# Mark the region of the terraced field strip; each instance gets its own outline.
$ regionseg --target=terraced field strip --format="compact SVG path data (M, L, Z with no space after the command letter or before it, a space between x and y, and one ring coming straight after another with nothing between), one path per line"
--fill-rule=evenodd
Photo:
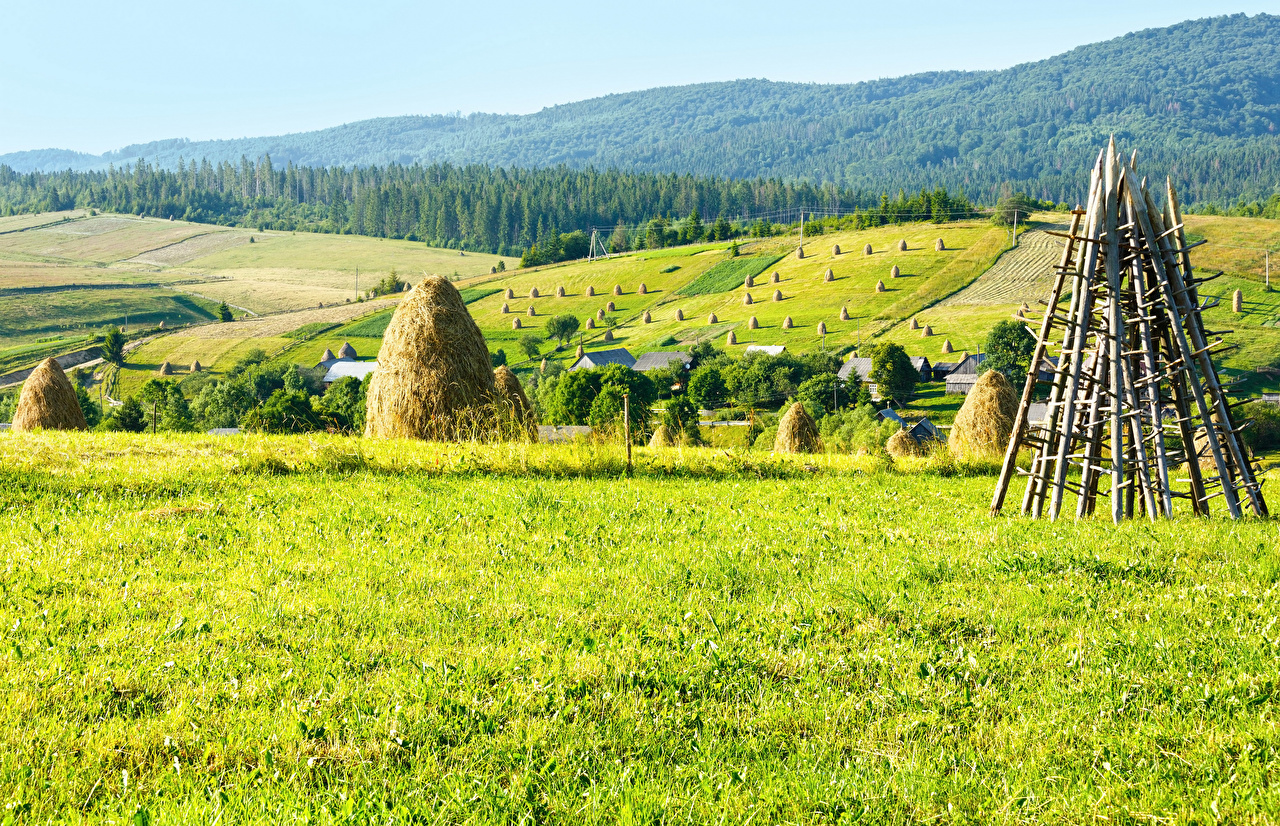
M198 258L248 243L253 236L252 232L228 230L221 228L212 228L208 233L202 234L142 253L124 262L157 266L176 266L187 263Z
M1032 230L1020 236L1019 246L1003 254L994 265L968 287L942 302L940 306L953 306L1031 303L1046 297L1052 285L1053 267L1059 262L1062 248L1059 239L1041 230Z

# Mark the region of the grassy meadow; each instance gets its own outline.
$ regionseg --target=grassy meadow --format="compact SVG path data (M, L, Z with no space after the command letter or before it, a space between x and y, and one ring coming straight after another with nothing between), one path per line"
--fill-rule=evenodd
M1185 518L1154 525L1087 520L1050 525L985 514L993 482L988 468L915 463L899 468L851 457L764 458L706 450L638 451L635 477L623 477L621 452L608 446L482 446L359 442L330 437L178 437L0 434L3 665L7 690L0 695L0 794L12 823L74 820L128 822L776 823L1273 822L1280 811L1280 738L1276 723L1277 537L1269 522Z

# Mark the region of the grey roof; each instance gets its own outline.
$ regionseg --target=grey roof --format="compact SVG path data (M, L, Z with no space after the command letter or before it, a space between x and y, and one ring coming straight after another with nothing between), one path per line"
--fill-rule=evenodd
M609 364L621 364L629 368L635 366L636 360L625 348L615 348L585 353L570 369L571 371L599 367Z
M913 367L923 376L932 371L931 370L931 366L927 357L911 357L910 360Z
M644 372L651 370L664 368L673 362L678 361L685 365L691 363L691 356L687 353L679 351L653 352L641 355L632 366L632 370Z
M957 364L956 368L952 371L951 375L958 374L969 374L976 375L979 367L987 358L987 354L981 353L969 355Z
M838 373L839 378L843 381L848 382L856 375L857 381L866 381L872 368L872 360L869 358L850 358L841 368Z
M933 365L933 370L936 375L947 375L956 369L957 363L955 362L935 362Z
M925 439L939 439L939 434L937 429L930 420L926 418L922 418L911 427L907 432L917 441Z
M905 424L899 414L898 414L890 408L887 408L878 412L878 417L882 420L890 420L904 426Z
M1048 412L1048 404L1045 402L1033 402L1028 409L1027 421L1032 424L1044 422L1047 418Z
M743 354L761 353L772 356L777 356L782 354L786 349L785 345L753 345L746 346Z

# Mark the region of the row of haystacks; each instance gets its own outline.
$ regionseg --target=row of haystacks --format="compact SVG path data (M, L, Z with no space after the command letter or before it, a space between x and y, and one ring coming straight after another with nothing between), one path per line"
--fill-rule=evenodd
M536 439L537 431L532 408L515 375L505 366L493 369L486 342L456 288L443 277L425 277L397 307L386 330L378 358L378 368L371 379L366 402L366 436L381 438L405 438L448 441L468 439L515 438Z

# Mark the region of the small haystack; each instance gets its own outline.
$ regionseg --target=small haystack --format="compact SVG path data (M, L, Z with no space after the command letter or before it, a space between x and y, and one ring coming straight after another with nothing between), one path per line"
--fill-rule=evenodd
M786 316L783 321L782 325L783 329L793 329L793 322L791 316Z
M941 352L945 354L950 354L954 353L954 349L949 339L945 339L943 344Z
M832 249L832 255L837 256L841 254L841 249L839 245L835 244Z
M1242 312L1243 306L1243 295L1241 289L1236 289L1233 294L1232 301L1232 312L1238 314Z
M927 338L933 336L933 332L931 326L927 325L922 329L921 337Z
M539 297L539 290L535 287L530 288L529 297L531 298L535 298L535 299Z
M202 366L198 360L193 360L190 367L190 373L198 373L202 371Z
M504 299L510 300L515 298L513 288L507 287L504 293Z
M828 268L825 272L824 277L824 283L829 283L834 281L834 274L832 269Z
M596 325L595 323L595 319L590 317L586 320L585 329L595 329Z
M779 289L775 289L772 295L772 302L781 302L783 299L783 295Z
M642 282L637 289L637 294L643 295L647 294L647 285Z
M575 359L579 360L583 358L585 354L584 347L580 344L576 347L575 354Z
M912 317L909 324L909 329L914 330L920 329L920 325L916 317Z
M890 278L895 279L900 277L901 273L899 266L895 264L892 267L890 273Z
M540 369L540 373L545 373L548 366L548 360L544 357L541 361L539 371Z
M1018 404L1013 388L1004 375L997 370L988 370L979 377L956 416L949 440L950 447L958 458L997 458L1003 455L1009 440Z
M885 446L886 451L893 459L922 456L925 452L922 445L904 429L900 429L889 438Z
M53 358L48 358L39 364L24 382L16 409L13 415L11 428L15 433L39 429L48 430L86 430L88 426L79 404L75 390L60 364Z
M512 318L512 329L516 330L521 329L521 321L519 317Z
M353 360L357 359L357 354L354 348L349 343L344 341L343 345L340 348L337 355L339 359L349 359Z
M745 280L744 284L744 288L749 289L754 288L754 276L748 275Z
M500 425L509 425L502 430L509 430L511 435L525 435L533 441L537 440L537 424L534 411L516 375L504 364L493 370L494 390L494 402Z
M850 316L846 306L841 309L839 317L841 321L846 321L850 320Z
M864 255L868 255L868 256L873 254L873 250L872 245L868 243L864 248Z
M323 352L321 359L322 363L323 362L333 361L337 359L331 349L327 348Z
M817 329L817 333L821 336L827 334L827 329L824 321L818 323Z
M614 301L609 301L606 305L605 311L610 312L616 312L616 307Z
M743 303L745 306L749 306L753 304L753 299L750 293L746 293L744 296Z
M171 376L174 372L171 363L166 360L161 365L157 373L162 376Z
M166 329L166 322L162 319L158 324L158 329L162 329L160 330Z
M749 318L747 325L749 330L755 330L759 328L757 317L753 316Z
M878 293L882 293L886 291L883 281L877 281L874 292Z
M603 341L608 342L613 342L614 338L611 328L610 330L606 330L603 336Z
M613 291L613 296L620 296L623 294L622 289L620 285L615 284Z
M673 447L676 444L671 431L665 424L661 424L655 430L649 442L649 448L657 450L658 449Z
M907 242L904 239L899 241L897 247L898 251L904 251L904 252L908 250Z
M813 453L821 451L822 447L817 426L800 402L795 402L779 422L774 448L774 453Z
M770 283L774 283L775 284L780 283L780 274L775 270L771 275L770 279Z
M509 314L510 310L509 305L510 304L504 303L501 308L501 314Z
M605 310L602 308L597 311L595 318L598 320L603 321L605 317Z
M944 241L942 238L938 238L935 243L935 251L945 251L946 249Z
M647 309L642 316L642 320L644 324L648 324L652 321L650 312Z
M707 322L708 325L713 325L718 323L718 319L715 313L711 313L708 317Z
M726 345L737 345L736 335L731 329L726 338Z
M798 247L794 256L798 259L804 259L805 255L803 247Z
M556 297L562 298L566 296L566 291L564 286L558 286L556 292Z
M527 309L526 314L530 317L534 317L537 315L536 308L531 305Z
M678 321L683 321L684 317L683 310L678 308L677 308L675 312L675 319Z
M593 286L588 286L586 289L586 295L589 297L594 297L596 294Z

